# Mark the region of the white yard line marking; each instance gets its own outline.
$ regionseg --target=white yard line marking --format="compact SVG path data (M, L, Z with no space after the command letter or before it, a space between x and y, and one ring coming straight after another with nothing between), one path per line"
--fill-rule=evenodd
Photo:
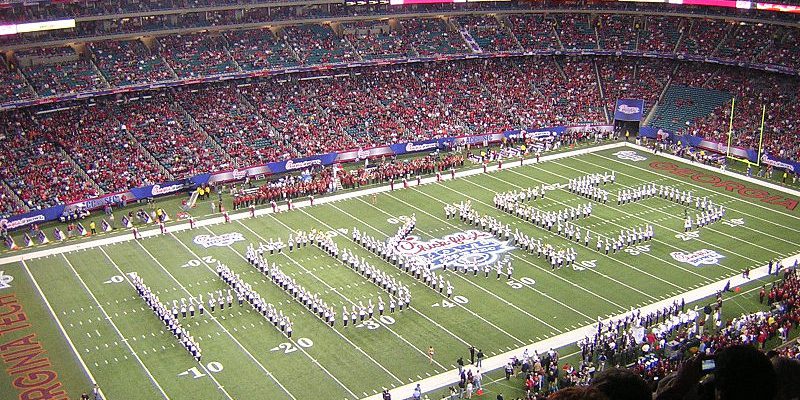
M341 386L349 393L354 396L357 397L353 392L320 363L307 352L304 347L299 345L292 339L289 338L287 339L300 351L324 372ZM370 357L357 346L351 342L347 338L337 331L333 329L340 337L344 339L363 354L368 357L397 381L402 383L402 381ZM186 249L193 254L196 258L201 259L190 248L175 236L170 235L176 240ZM245 258L231 246L229 245L226 247L238 256L247 262ZM213 235L217 235L207 227L204 228ZM214 272L210 266L201 260L208 268Z
M278 252L281 254L287 259L323 285L331 291L352 305L356 305L356 303L349 299L323 280L318 277L318 276L307 269L301 264L292 258L285 252ZM392 329L387 324L381 324L390 332L403 342L415 350L425 358L428 357L427 353L415 346ZM239 221L239 224L265 242L269 241L268 240ZM296 232L296 231L278 219L275 219L278 223L282 225L290 232ZM433 361L441 368L446 368L437 361ZM362 280L367 278L359 276Z
M592 272L616 283L640 294L652 300L658 300L655 296L638 289L603 273L594 268L588 268L587 270ZM430 216L441 221L441 218L432 215L406 202L401 200L394 196L390 196L394 199L421 211ZM610 256L602 253L596 253L601 256L623 264L633 268L633 267ZM419 193L443 204L448 204L440 200L421 191L416 191ZM465 196L464 194L446 186L442 186L451 191L460 195ZM514 257L524 261L524 259L517 256ZM455 225L449 223L445 221L448 225L455 226ZM474 198L478 203L480 201ZM625 307L619 307L623 309ZM536 264L528 263L534 265ZM595 294L595 296L599 296Z
M44 302L55 321L64 338L65 338L73 353L77 358L82 368L89 379L91 384L97 383L97 381L82 358L64 327L54 311L48 299L47 299L38 283L32 274L26 262L23 260L20 262L33 283L36 290ZM102 398L106 398L101 389L100 390L100 394Z
M688 185L709 193L726 197L734 200L743 202L768 211L787 217L800 220L800 217L771 208L742 198L731 195L724 191L716 191L711 188L698 185L681 179L677 177L670 176L655 170L651 170L619 161L612 158L597 154L593 155L603 159L611 161L663 177L683 184ZM702 168L716 173L728 175L723 171L718 169L714 169L701 164L692 163L686 160L667 154L661 154L659 155L679 162L688 164L695 168ZM793 228L782 224L747 213L739 211L741 214L773 224L780 227L800 233L800 229ZM753 180L748 180L746 176L733 176L737 180L755 181ZM761 186L765 186L763 182L754 182Z
M561 348L575 343L587 336L593 335L597 331L596 324L588 324L576 330L563 333L536 343L518 348L483 360L481 369L484 374L503 368L512 357L519 358L526 349L530 353L537 351L541 354L551 349ZM648 314L654 312L683 299L688 303L692 303L714 295L729 281L733 287L751 283L768 276L767 271L767 266L762 266L751 271L751 279L742 278L740 274L703 286L680 295L658 301L640 308L642 314ZM417 384L421 385L427 393L456 383L460 380L457 368L455 369L393 389L392 397L404 399L410 398ZM783 265L791 265L795 260L800 259L800 253L782 260ZM617 320L628 315L629 311L615 316L611 316L602 322L606 324L613 320ZM381 400L380 394L367 397L361 400Z
M206 374L217 386L217 388L223 392L227 398L233 400L229 393L224 388L222 384L215 378L213 373L209 371L203 363L198 361L198 363L203 370ZM114 267L125 280L129 285L135 289L135 285L129 280L127 273L123 272L119 266L109 255L103 248L104 247L99 247L100 250L104 255L111 263ZM156 351L154 348L153 350L154 354Z
M712 228L714 227L710 225L700 229L702 230L708 230L717 234L728 237L737 241L758 247L768 252L775 254L779 254L777 251L755 244L740 238ZM697 239L697 241L711 246L715 246L737 256L755 262L759 263L759 260L753 259L730 250L721 247L700 239ZM637 202L636 204L655 212L659 212L668 216L672 216L670 214L660 209L652 207L642 202ZM567 168L586 174L588 172L561 163L555 162L555 164ZM743 228L751 230L760 234L763 234L788 243L794 244L783 239L764 233L756 231L746 226L742 226ZM650 182L621 172L617 172L619 175L626 176L645 182ZM668 228L667 226L663 228L675 233L681 233L677 230ZM633 186L628 186L617 183L619 185L624 188L630 188ZM628 215L638 218L638 215L622 212ZM576 158L575 161L577 161L589 164L588 162ZM726 207L730 210L732 208Z
M80 282L85 290L93 300L122 341L128 348L131 353L136 359L140 365L145 371L151 381L159 391L164 399L169 400L170 398L165 392L161 386L157 381L127 340L123 335L112 319L90 289L84 280L77 272L73 265L66 256L67 255L62 254L63 259L65 260L68 266Z
M228 335L249 358L258 365L260 369L278 385L288 396L294 400L296 400L293 394L284 387L271 372L267 370L264 366L235 336L231 334L229 330L223 326L215 316L209 314L209 318L216 323L221 330ZM175 282L179 285L184 292L190 296L194 295L185 288L181 282L176 279L157 258L138 241L135 241L162 270ZM202 258L193 253L196 258L202 261Z
M444 331L463 344L469 346L470 344L447 329L423 313L419 311L416 307L409 306L408 309L410 309L427 320L428 321ZM328 224L322 221L310 214L304 210L300 210L309 217L315 220L324 225L331 230L336 230L335 228ZM372 254L368 252L370 260L372 258ZM340 264L344 265L341 260L337 260ZM339 209L334 204L333 207ZM395 274L395 276L403 276L401 275ZM245 227L246 229L250 230L249 228Z

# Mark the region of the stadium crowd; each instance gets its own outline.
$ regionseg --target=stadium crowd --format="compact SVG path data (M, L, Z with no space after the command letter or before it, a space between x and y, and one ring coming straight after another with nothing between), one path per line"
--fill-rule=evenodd
M734 120L737 146L757 146L762 103L768 106L764 143L770 154L797 159L800 142L792 133L800 105L790 100L800 87L799 80L734 68L688 63L673 63L656 59L566 57L528 57L362 68L339 74L321 72L268 78L242 83L208 84L98 100L87 107L77 106L43 114L36 108L6 114L4 148L9 162L2 177L10 195L0 197L3 210L34 209L94 195L119 191L148 183L186 178L200 172L237 168L346 149L363 149L388 143L535 127L589 123L605 124L612 119L616 97L643 97L648 110L669 82L732 93L745 100L738 101ZM727 135L728 109L724 104L718 110L687 125L684 132L724 141ZM29 167L41 158L59 166L54 175ZM39 148L37 156L20 157ZM63 151L67 159L55 155Z
M38 147L40 155L29 159L9 158L0 207L6 212L36 208L167 179L182 179L198 172L240 167L346 149L362 149L384 144L437 137L502 131L514 128L611 122L617 97L644 98L646 112L674 85L717 90L738 98L734 118L735 145L757 147L762 104L767 106L764 147L772 155L793 159L800 157L800 141L794 132L800 105L792 100L800 88L800 81L783 75L709 64L626 57L551 57L547 56L413 64L313 72L228 83L184 87L110 99L94 99L84 111L80 102L50 114L46 107L9 112L3 150L8 154L29 152ZM46 48L21 49L6 60L8 67L2 77L10 83L0 95L4 101L164 80L279 67L355 61L400 56L469 53L469 36L487 51L588 48L710 54L734 60L796 65L800 53L791 44L797 33L789 27L670 16L592 14L515 15L511 14L348 22L340 25L317 24L213 33L197 33ZM687 117L679 132L725 142L730 108L719 103L709 114ZM56 176L48 177L64 187L44 189L38 172L14 176L38 158L55 158L43 149L65 153ZM681 124L681 115L697 104L691 95L676 102L678 114L665 122ZM71 127L66 134L60 132L64 121ZM132 158L136 167L123 165Z

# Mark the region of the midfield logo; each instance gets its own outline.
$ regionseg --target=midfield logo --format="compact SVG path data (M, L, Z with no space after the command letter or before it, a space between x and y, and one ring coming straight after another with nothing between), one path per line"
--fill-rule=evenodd
M630 150L623 150L612 154L613 155L620 159L634 161L634 162L643 161L647 159L647 157L641 155L634 151Z
M713 250L703 249L691 253L681 252L673 252L669 254L677 261L688 263L696 267L703 265L710 265L717 264L720 259L725 257Z
M228 246L236 242L245 240L244 236L238 232L234 232L216 236L206 235L199 235L194 238L193 242L204 247L204 248L208 248L213 246L222 247Z
M5 275L4 271L0 270L0 290L9 288L11 287L10 282L12 282L14 278L10 275Z
M429 241L422 241L419 237L410 236L395 246L402 254L419 257L430 261L434 269L440 268L445 264L453 268L460 267L481 268L487 265L493 265L499 260L501 255L515 249L506 241L501 241L489 233L476 230L467 231L448 235L442 238Z

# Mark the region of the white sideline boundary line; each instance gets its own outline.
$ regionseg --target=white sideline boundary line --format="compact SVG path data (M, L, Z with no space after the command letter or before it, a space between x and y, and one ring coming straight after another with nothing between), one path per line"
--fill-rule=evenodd
M533 344L515 349L483 360L480 370L484 374L503 368L512 357L521 357L524 351L544 353L551 349L555 349L574 344L586 336L594 333L596 329L596 324L590 324L572 331L566 332ZM754 282L767 276L768 265L765 265L751 271L751 278L747 279L738 274L663 300L648 305L640 308L642 314L647 314L671 305L676 301L684 299L687 304L712 296L722 289L729 280L732 288ZM391 390L392 397L398 399L410 399L416 386L419 383L424 392L428 393L457 383L460 379L457 368L449 371ZM791 265L796 261L800 260L800 253L781 260L784 266ZM612 320L616 320L630 313L622 313L603 320L604 325ZM364 400L382 400L381 393L361 399Z
M76 251L89 249L112 244L127 242L133 240L132 235L123 234L117 236L99 239L27 253L7 256L0 259L0 265L8 264ZM360 196L387 192L391 192L391 185L388 184L361 190L351 191L315 199L315 204L322 204L344 200ZM625 142L616 142L608 144L554 154L542 156L540 162L561 159L625 146ZM220 216L200 220L195 222L195 227L197 228L224 223L224 217ZM456 172L455 177L460 178L476 175L483 173L483 167L478 167L462 171ZM142 239L153 237L161 235L160 230L154 225L151 229L140 229L139 233ZM166 232L173 233L190 229L189 222L168 226ZM231 222L251 218L248 211L229 213ZM255 210L255 217L274 214L270 206ZM293 208L302 208L310 206L310 200L304 200L293 203ZM436 176L421 178L420 184L436 183ZM506 162L503 169L513 168L521 166L519 162ZM522 165L536 164L535 158L530 158L523 161ZM497 165L487 166L487 172L498 170ZM449 174L442 174L442 181L450 181ZM278 213L284 212L286 205L278 207ZM395 190L401 190L401 186ZM415 186L409 183L410 187Z
M21 261L23 268L32 281L37 292L44 302L59 328L60 332L66 340L72 351L77 358L83 370L91 381L91 385L97 383L97 380L96 380L73 343L70 337L67 333L61 322L41 288L31 272L25 261ZM99 393L103 399L107 398L100 387Z

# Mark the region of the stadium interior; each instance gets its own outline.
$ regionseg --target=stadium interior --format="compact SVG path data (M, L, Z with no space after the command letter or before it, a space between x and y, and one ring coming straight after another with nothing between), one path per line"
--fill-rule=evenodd
M413 143L559 127L617 126L601 143L628 140L696 160L755 178L789 191L797 190L800 161L800 5L796 0L781 0L780 4L731 1L577 1L255 0L116 0L10 1L0 3L0 80L0 219L6 223L55 207L66 207L60 221L46 227L59 227L75 216L68 206L149 187L155 197L168 181L191 187L197 177L232 171L236 184L252 179L237 172L274 163L299 163L322 155L356 151L355 161L387 162L385 155L360 157L361 152L397 144ZM288 195L265 182L258 201L248 192L233 200L231 212L254 204L267 210L270 202L329 195L331 190L355 190L370 184L396 184L464 165L464 158L437 155L421 161L400 161L374 176L360 169L351 176L337 175L336 168L319 168ZM516 373L528 376L510 398L551 399L633 399L604 389L631 377L604 373L596 385L592 379L573 379L571 391L536 390L535 362ZM748 319L742 324L773 338L787 323L795 339L800 321L798 276L788 274L766 294L789 309L777 322ZM770 379L777 392L764 391L764 400L797 398L797 344L771 351L793 360L789 382L753 373L751 379ZM648 358L621 365L651 383L679 369L679 364ZM762 362L759 357L722 340L715 342L723 364ZM640 121L617 128L620 99L641 99ZM714 398L675 392L652 394L659 399ZM461 398L466 384L458 394L426 390L428 398ZM597 145L594 137L576 136L574 147ZM752 156L742 164L731 159L731 147ZM717 392L717 400L746 398ZM4 239L18 227L2 225ZM692 137L692 145L679 144L678 137ZM800 234L793 230L791 242L800 243ZM797 220L788 219L789 227L800 228Z

